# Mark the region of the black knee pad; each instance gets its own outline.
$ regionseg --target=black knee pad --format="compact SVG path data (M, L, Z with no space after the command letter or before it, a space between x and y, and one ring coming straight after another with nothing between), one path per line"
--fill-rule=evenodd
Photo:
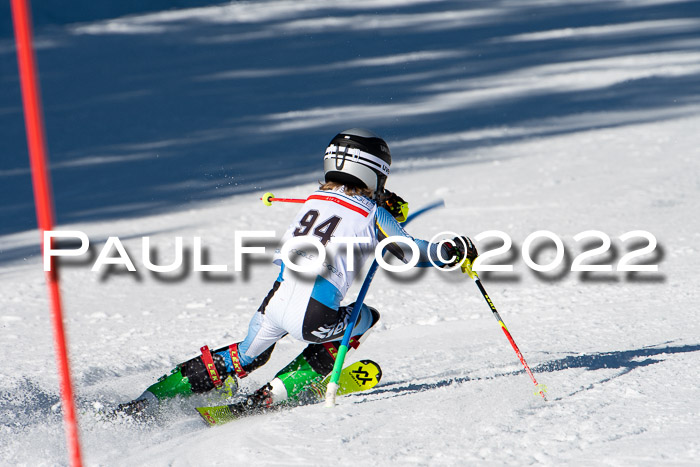
M304 349L302 353L304 357L314 371L320 374L325 375L329 374L332 370L335 362L335 357L332 356L327 346L332 346L335 350L334 355L340 346L340 341L335 341L322 344L310 344ZM374 326L380 319L380 313L374 308L368 306L372 315L372 321L370 328ZM357 339L362 336L357 336L352 339ZM354 302L349 306L355 306Z
M215 387L201 357L199 356L178 365L181 371L182 377L187 377L193 393L200 393L209 391ZM225 362L222 356L213 353L212 359L219 375L223 380L228 374Z
M322 375L326 375L332 371L336 359L330 354L326 346L331 345L337 350L339 346L339 342L331 342L326 344L310 344L303 350L302 355L314 371Z

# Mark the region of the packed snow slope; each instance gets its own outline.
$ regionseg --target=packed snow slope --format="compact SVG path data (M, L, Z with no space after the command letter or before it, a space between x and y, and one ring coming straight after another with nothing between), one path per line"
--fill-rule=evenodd
M170 11L38 30L37 46L58 219L62 222L117 218L186 209L200 200L217 199L266 187L271 179L290 185L318 180L318 152L340 128L370 127L394 144L398 163L421 158L476 156L479 149L542 135L565 134L592 127L608 128L646 121L656 122L691 113L700 93L697 77L700 2L656 1L500 1L370 0L349 1L308 0L235 2L225 6ZM10 37L0 37L0 138L3 150L0 172L0 234L32 229L35 221L14 49Z
M700 123L700 5L696 2L650 1L329 2L311 1L250 2L152 14L38 30L39 57L60 229L86 231L94 248L89 256L62 262L61 278L85 461L89 465L441 465L660 465L695 465L700 454L700 327L697 322L700 230L700 151L696 134ZM424 270L402 274L377 273L366 301L382 313L381 322L351 360L371 357L382 365L384 379L372 392L345 397L335 409L308 406L208 429L191 409L195 401L176 401L164 421L146 425L96 420L95 409L131 399L176 364L197 354L200 345L222 346L243 338L249 320L277 276L269 261L276 241L261 241L268 253L251 257L243 272L233 272L235 231L273 230L282 235L298 206L264 206L257 199L269 189L279 196L303 197L315 188L326 143L338 130L358 125L372 128L388 140L395 162L388 186L409 201L413 210L442 197L448 204L409 225L412 235L428 239L444 230L475 236L490 229L506 232L514 243L508 252L489 261L513 264L513 272L482 273L483 283L539 381L548 386L549 402L532 394L534 388L474 284L458 272ZM0 186L0 465L59 465L67 463L47 302L33 212L13 53L10 41L1 41L0 130L3 142ZM556 270L537 274L524 261L521 251L528 234L548 229L562 239L566 254ZM612 249L583 263L612 264L611 272L570 272L574 257L601 244L594 237L574 241L576 233L598 229L612 239ZM118 268L90 271L107 237L119 236L136 265L136 274ZM640 238L621 241L621 234L637 230L649 231L659 241L655 249L631 262L658 265L658 272L627 273L615 270L624 255L647 244ZM267 365L242 382L242 392L257 389L304 346L283 338ZM161 265L174 259L175 237L183 237L187 265L170 274L152 274L142 263L142 237L148 235ZM229 273L193 273L191 257L194 236L202 237L208 263L229 265ZM554 259L553 242L539 239L528 250L538 264ZM501 245L493 236L477 242L482 252Z

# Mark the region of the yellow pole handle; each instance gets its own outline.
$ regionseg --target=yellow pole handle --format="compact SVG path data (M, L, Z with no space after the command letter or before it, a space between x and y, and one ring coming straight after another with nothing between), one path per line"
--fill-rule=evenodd
M467 258L465 258L461 264L461 269L463 273L468 274L470 278L475 280L479 278L477 273L472 269L473 263L472 261Z

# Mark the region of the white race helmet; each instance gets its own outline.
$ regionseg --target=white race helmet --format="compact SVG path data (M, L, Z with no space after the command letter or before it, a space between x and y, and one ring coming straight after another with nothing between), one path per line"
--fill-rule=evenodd
M391 163L391 155L387 143L381 138L372 132L365 129L353 128L340 133L333 138L326 150L324 158L325 182L333 181L349 185L369 188L376 193L383 191Z

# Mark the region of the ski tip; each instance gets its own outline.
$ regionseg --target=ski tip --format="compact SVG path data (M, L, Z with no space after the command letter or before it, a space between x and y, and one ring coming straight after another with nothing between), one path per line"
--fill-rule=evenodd
M234 413L230 405L221 405L223 406L201 407L196 407L195 409L209 426L221 425L229 422L238 419L240 415Z
M209 407L195 407L196 410L202 418L209 426L213 426L217 424L217 420L216 419L210 412Z
M374 376L375 377L376 381L375 385L379 383L381 380L382 376L382 372L381 368L378 363L372 360L361 360L360 362L365 365L371 365L375 367L376 368L376 372Z
M343 395L355 392L369 390L378 384L382 375L381 369L377 363L370 360L361 360L343 369L343 373L339 382L338 395Z

